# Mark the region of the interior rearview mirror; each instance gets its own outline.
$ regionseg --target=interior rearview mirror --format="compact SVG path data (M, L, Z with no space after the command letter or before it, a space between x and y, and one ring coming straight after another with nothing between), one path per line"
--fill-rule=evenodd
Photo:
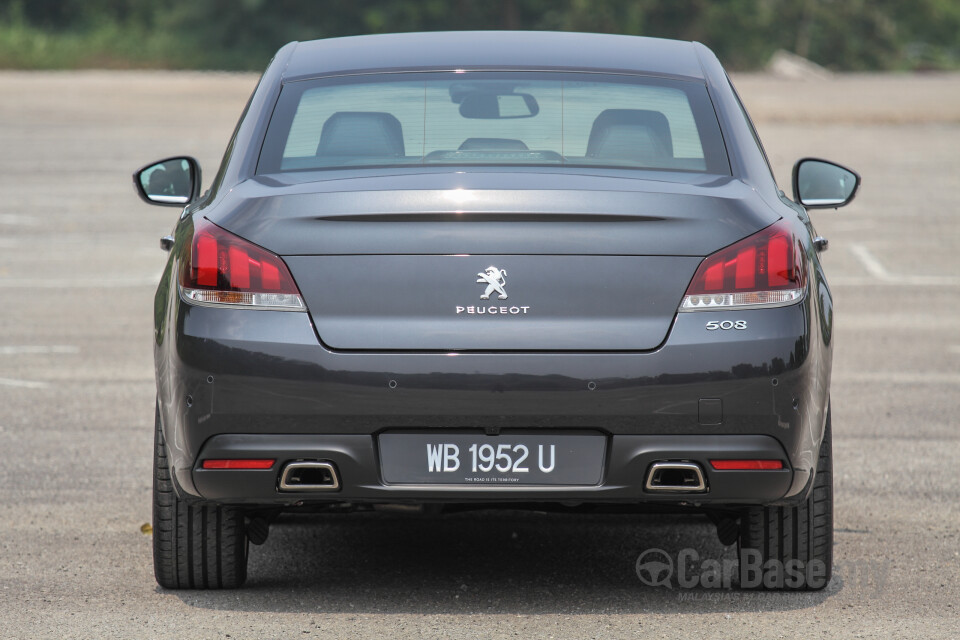
M133 182L138 195L146 202L157 205L182 207L196 200L199 195L201 176L200 166L194 158L187 156L164 159L141 168L133 174Z
M813 158L804 158L795 164L793 174L794 201L808 208L835 208L847 205L855 196L860 184L861 178L856 172L832 162Z
M460 103L459 112L464 118L477 119L508 119L533 117L539 113L539 106L536 100L532 95L524 93L507 93L488 91L473 91L463 96Z

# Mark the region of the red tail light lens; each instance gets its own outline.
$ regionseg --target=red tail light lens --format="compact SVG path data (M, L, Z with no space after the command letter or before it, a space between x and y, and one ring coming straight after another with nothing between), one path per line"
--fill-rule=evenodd
M275 459L208 459L203 461L202 468L208 470L268 470L275 464Z
M710 460L711 466L717 470L779 470L784 468L783 462L779 460L752 459L746 460Z
M693 278L680 305L679 311L718 310L728 308L782 306L794 303L803 297L805 282L805 263L802 247L794 237L787 223L778 222L704 259Z
M294 311L305 311L305 306L299 291L288 268L279 256L232 234L204 219L196 220L192 242L180 257L180 292L188 301L202 305L225 305L249 308Z

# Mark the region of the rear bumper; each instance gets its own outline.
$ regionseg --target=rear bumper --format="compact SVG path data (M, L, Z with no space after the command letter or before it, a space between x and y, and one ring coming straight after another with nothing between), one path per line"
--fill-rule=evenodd
M185 496L241 504L286 504L315 498L302 494L292 498L277 491L278 471L199 471L197 463L205 457L242 457L331 460L343 475L343 489L316 496L317 500L369 501L556 500L767 504L792 501L804 495L816 464L828 397L831 357L813 295L797 305L773 309L679 314L663 346L647 352L468 353L356 352L332 351L319 342L307 314L193 307L171 297L157 334L156 362L160 412L173 474ZM419 488L384 484L380 478L375 435L394 430L597 430L609 438L603 481L596 486L569 488ZM660 460L699 460L708 476L709 492L698 496L652 495L641 489L648 464ZM783 458L787 471L716 472L706 467L708 456L724 449L739 450L744 458ZM747 320L748 331L705 331L706 321Z
M213 437L204 445L192 470L192 483L202 499L220 503L243 505L286 505L331 502L469 502L554 501L684 503L700 505L770 504L784 498L793 483L794 471L788 467L780 470L716 471L710 465L710 459L775 459L787 462L786 452L777 440L769 436L674 436L614 435L608 437L603 476L598 484L590 486L473 486L432 484L428 485L388 484L382 479L375 435L272 435L226 434ZM650 466L659 461L686 461L698 464L704 473L707 488L702 492L685 494L653 492L643 488ZM339 487L335 490L303 491L282 491L279 487L280 475L285 464L301 460L328 461L336 470ZM211 470L200 468L204 459L252 458L274 458L277 463L269 470Z

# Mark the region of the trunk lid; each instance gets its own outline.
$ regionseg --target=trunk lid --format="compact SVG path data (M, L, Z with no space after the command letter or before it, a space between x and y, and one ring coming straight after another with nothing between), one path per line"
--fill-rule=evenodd
M451 174L447 172L317 181L287 174L280 183L273 175L243 184L215 208L226 213L210 218L225 228L284 257L301 291L321 341L334 350L477 351L610 351L655 349L666 339L680 301L702 257L767 226L778 218L745 184L727 177L673 174L673 181L532 172Z

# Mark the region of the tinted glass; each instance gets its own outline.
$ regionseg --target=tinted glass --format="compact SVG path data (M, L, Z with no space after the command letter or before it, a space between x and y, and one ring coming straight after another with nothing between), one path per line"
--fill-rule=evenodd
M811 159L806 159L797 166L797 188L801 204L812 207L835 206L845 205L854 193L858 185L857 176L850 171L833 163Z
M194 177L189 161L184 158L175 158L155 164L142 170L139 176L140 183L147 198L155 202L177 204L184 204L188 202L193 191L193 183Z
M715 115L703 84L624 75L501 72L472 72L464 73L419 73L367 75L286 84L267 133L258 173L373 166L382 167L417 165L562 165L673 170L729 174L729 166Z

